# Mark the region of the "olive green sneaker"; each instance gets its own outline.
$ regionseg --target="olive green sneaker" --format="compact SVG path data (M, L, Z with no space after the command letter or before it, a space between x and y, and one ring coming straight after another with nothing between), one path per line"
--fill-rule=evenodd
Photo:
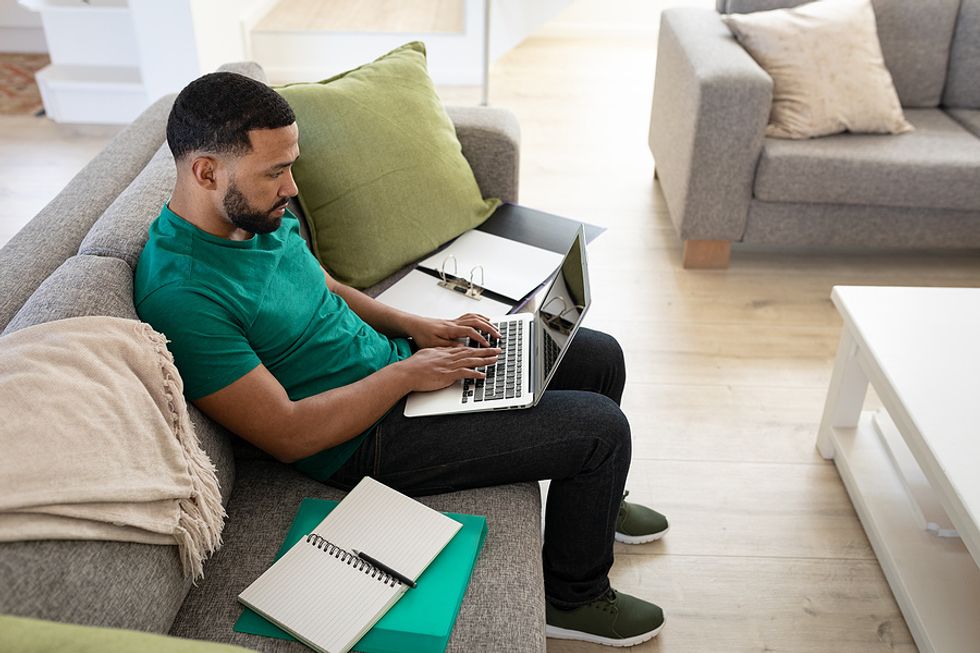
M665 621L662 609L654 604L626 594L617 592L611 588L603 596L588 604L569 610L559 609L546 602L546 636L551 638L576 640L618 647L634 646L650 639L657 635L663 627Z
M620 506L615 535L615 540L627 544L638 544L650 542L660 539L669 531L669 524L667 518L659 512L638 504L630 503L625 500L630 491L626 491Z

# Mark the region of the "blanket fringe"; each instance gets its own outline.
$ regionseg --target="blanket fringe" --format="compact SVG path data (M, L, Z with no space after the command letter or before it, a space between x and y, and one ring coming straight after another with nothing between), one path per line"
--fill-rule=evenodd
M183 394L182 382L170 352L166 345L167 339L145 323L137 323L137 333L147 339L157 352L162 369L164 388L171 420L172 429L183 451L192 483L192 496L178 500L179 516L174 535L178 546L184 573L196 581L202 577L204 560L216 551L222 544L221 535L226 514L221 502L220 489L215 466L200 445L192 424Z

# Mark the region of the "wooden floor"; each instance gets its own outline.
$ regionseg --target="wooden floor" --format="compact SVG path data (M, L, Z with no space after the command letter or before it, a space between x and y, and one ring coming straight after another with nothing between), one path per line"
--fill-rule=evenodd
M653 78L658 12L666 0L581 0L492 66L490 103L514 110L523 130L521 199L525 204L609 227L590 249L594 305L586 324L618 335L626 350L630 378L624 402L634 433L634 460L628 485L632 498L667 513L672 532L660 543L630 547L619 545L611 579L615 586L664 606L668 621L660 637L636 648L641 651L720 653L756 651L862 653L916 650L834 467L815 453L816 432L841 323L828 298L834 284L980 286L980 252L885 253L861 250L733 249L731 270L687 272L680 267L680 246L667 214L646 143ZM0 118L0 236L41 206L104 140L88 131L61 128L39 121ZM440 89L447 102L476 104L480 89ZM549 652L609 650L585 644L550 641ZM690 0L687 4L714 6L710 0Z
M369 2L362 0L279 0L261 20L255 29L262 31L302 31L357 32L459 33L464 32L464 0L373 0Z

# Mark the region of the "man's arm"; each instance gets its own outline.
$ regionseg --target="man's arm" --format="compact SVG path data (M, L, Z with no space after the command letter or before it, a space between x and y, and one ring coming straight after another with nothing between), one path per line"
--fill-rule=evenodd
M396 309L374 299L360 291L337 281L324 268L323 273L329 290L342 298L357 315L376 330L390 337L413 337L420 347L445 346L456 344L454 341L461 338L472 338L484 346L490 346L483 333L489 333L499 338L500 334L489 322L486 317L474 314L467 314L455 320L436 320L419 316Z
M409 358L387 366L360 381L293 402L278 381L263 364L221 390L192 402L205 414L282 462L290 463L343 443L366 430L380 418L407 392L439 389L464 378L486 378L473 368L495 363L500 349L453 347L421 350Z
M419 317L384 304L355 289L336 280L324 269L323 273L329 290L342 298L357 315L376 330L390 337L409 337L413 321L420 319Z

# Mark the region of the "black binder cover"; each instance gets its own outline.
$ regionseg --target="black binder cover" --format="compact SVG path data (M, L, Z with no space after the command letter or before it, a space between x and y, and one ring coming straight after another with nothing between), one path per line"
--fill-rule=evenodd
M587 243L591 242L603 232L605 228L514 204L505 203L498 207L490 217L476 229L488 233L541 248L564 255L568 250L580 224L584 226Z

